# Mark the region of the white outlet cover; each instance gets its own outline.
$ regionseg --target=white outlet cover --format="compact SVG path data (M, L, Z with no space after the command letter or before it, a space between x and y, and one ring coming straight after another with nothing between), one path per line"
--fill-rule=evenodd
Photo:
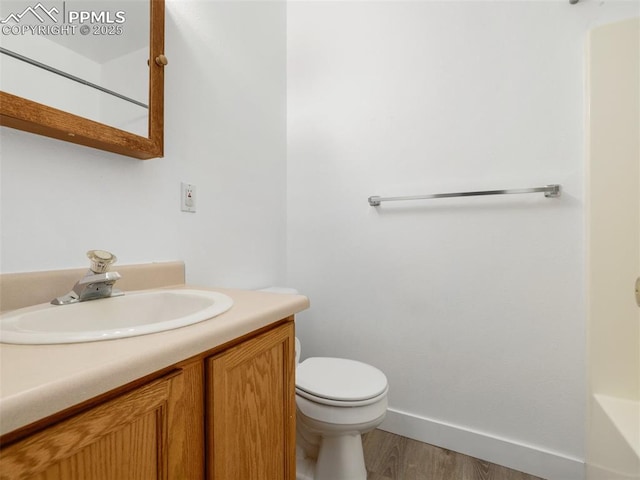
M181 182L181 211L195 213L196 211L196 200L195 196L196 194L195 185L187 183Z

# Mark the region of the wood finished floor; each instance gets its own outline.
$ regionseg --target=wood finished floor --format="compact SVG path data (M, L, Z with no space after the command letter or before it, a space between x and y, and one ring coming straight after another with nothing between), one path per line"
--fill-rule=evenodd
M536 477L454 452L380 430L375 430L363 435L364 454L368 472L368 480L543 480Z

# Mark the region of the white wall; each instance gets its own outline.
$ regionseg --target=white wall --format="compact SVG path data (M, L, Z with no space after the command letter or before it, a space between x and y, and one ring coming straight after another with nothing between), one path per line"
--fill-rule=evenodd
M295 2L288 5L288 281L312 299L312 308L298 317L298 334L303 344L303 356L328 355L353 357L380 367L390 377L390 411L383 428L548 478L565 480L583 477L585 415L584 180L584 49L587 30L598 23L640 13L638 2L487 2ZM565 190L561 199L547 199L542 195L437 200L368 206L367 197L537 186L560 182Z
M4 273L86 266L85 251L96 247L116 252L122 264L181 259L186 260L188 281L196 284L253 287L282 282L284 272L286 151L285 136L285 21L285 7L283 3L180 1L166 3L166 52L170 62L166 69L165 158L140 161L5 128L0 129L1 217L0 271ZM197 212L193 214L179 212L180 180L197 185Z

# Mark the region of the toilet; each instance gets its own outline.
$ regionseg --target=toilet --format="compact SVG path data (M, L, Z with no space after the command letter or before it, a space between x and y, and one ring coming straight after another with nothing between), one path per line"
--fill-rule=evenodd
M327 357L311 357L299 363L301 348L300 341L296 337L296 408L297 412L296 461L296 480L366 480L367 476L364 460L361 435L380 426L386 414L388 386L387 379L383 372L372 366L355 360ZM295 288L271 287L262 290L270 293L297 294Z

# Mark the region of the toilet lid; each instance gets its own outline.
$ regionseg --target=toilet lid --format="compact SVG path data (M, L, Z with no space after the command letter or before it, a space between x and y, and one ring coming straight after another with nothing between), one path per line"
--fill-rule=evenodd
M373 398L383 393L387 388L387 379L383 372L372 366L358 361L345 359L326 357L311 357L299 364L296 370L296 388L317 397L341 401L359 401Z

